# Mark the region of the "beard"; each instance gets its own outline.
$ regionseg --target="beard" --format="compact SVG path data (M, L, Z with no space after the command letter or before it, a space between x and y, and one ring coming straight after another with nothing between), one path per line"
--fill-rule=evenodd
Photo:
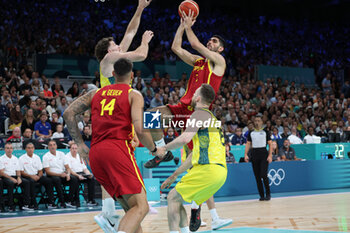
M196 106L196 102L192 99L191 101L191 105L193 108L194 110Z

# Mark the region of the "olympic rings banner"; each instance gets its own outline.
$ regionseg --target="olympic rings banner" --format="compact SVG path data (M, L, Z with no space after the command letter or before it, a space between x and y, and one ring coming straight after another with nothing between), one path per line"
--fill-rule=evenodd
M272 162L269 166L268 174L269 182L272 194L280 192L286 192L307 191L325 189L350 188L350 178L349 174L350 168L350 160L312 160L310 161L298 161ZM228 164L228 173L226 182L223 187L219 190L215 196L228 196L239 195L258 194L251 163L240 163L238 164Z

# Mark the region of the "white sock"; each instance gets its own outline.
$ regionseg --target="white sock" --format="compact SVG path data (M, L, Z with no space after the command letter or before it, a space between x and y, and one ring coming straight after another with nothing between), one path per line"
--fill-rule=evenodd
M218 218L219 220L219 217L216 211L216 208L214 208L210 210L210 213L213 221L217 220Z
M164 136L161 140L155 141L155 145L158 147L161 147L166 145L164 140Z
M127 232L121 231L116 232L119 233L125 233Z
M180 228L181 233L190 233L188 225L187 227Z
M170 231L170 233L179 233L179 231Z
M198 209L199 207L200 206L196 204L195 201L192 201L191 209Z
M106 214L106 215L110 215L111 216L115 215L115 202L113 198L107 198L104 200L102 200L102 212Z

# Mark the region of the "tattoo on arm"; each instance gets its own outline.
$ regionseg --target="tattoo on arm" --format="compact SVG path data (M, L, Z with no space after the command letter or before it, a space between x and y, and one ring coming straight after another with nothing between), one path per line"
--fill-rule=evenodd
M88 93L82 96L77 99L71 104L69 106L65 111L63 115L65 121L67 126L67 128L73 140L78 144L83 142L83 140L82 136L78 127L78 122L77 124L76 116L84 112L89 109L90 109L91 105L91 102L92 98L96 92L96 90L93 90Z

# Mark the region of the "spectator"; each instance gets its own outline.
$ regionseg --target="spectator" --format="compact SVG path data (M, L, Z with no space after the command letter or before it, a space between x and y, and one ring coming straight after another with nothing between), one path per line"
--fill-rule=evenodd
M155 93L155 95L151 102L150 107L153 108L160 106L164 105L163 104L162 98L161 97L159 93Z
M77 82L73 82L72 86L70 87L72 88L69 88L66 95L72 98L73 99L79 96L79 92L80 92L79 88L79 84Z
M55 76L54 79L54 83L51 87L51 88L53 95L54 96L58 96L60 90L62 90L64 93L64 89L63 87L60 83L60 80L58 76Z
M291 131L291 135L289 136L288 137L289 142L292 144L303 144L303 142L297 135L297 131L296 127L292 127Z
M21 110L20 105L17 104L10 112L10 122L9 129L13 130L14 128L19 127L20 127L23 119L23 116Z
M283 129L283 133L281 134L281 138L284 140L288 138L290 134L289 127L288 126L284 126Z
M272 128L271 140L281 140L282 138L279 134L278 129L275 127Z
M137 70L134 77L133 82L133 88L136 88L137 83L141 83L143 89L144 86L145 88L145 83L141 76L141 70Z
M303 142L306 144L315 143L319 143L321 142L321 138L315 135L314 136L314 131L313 127L310 126L308 129L308 134L304 137Z
M66 97L60 97L59 100L57 110L59 110L61 113L62 115L64 112L68 107L68 105Z
M321 138L321 142L327 142L328 138L328 135L325 124L321 123L319 128L320 128L316 135L320 137Z
M56 100L57 99L52 98L49 102L49 104L46 108L47 111L51 119L52 116L52 114L54 111L55 113L57 109Z
M3 164L3 168L0 172L0 176L3 180L4 186L8 191L8 201L9 211L15 211L15 209L13 193L15 186L20 186L23 191L22 196L24 204L23 209L26 210L30 210L29 205L30 203L29 182L26 178L21 178L21 171L19 161L17 157L13 155L13 148L11 143L7 142L5 145L5 154L0 159L0 163Z
M0 133L8 133L4 131L4 123L6 119L10 117L10 113L8 108L4 105L2 105L2 101L0 97Z
M331 73L327 73L326 77L323 79L322 84L323 91L326 93L330 93L332 89L331 80L330 81L331 77Z
M49 151L43 157L43 167L47 175L52 181L57 193L61 207L65 208L66 206L71 207L75 207L79 202L78 200L79 196L78 183L78 179L70 174L66 169L67 163L64 152L57 151L57 145L55 141L51 140L48 144ZM63 195L62 183L64 185L69 185L69 190L68 201L66 204Z
M234 145L245 145L246 143L246 139L242 134L242 129L240 128L236 128L235 133L233 136L231 140L231 144Z
M283 141L283 146L280 150L279 155L283 161L300 160L302 159L296 157L295 151L291 146L290 148L290 143L288 139L287 139Z
M53 94L49 89L49 84L45 83L43 84L44 90L43 89L44 95L44 97L49 100L52 99L53 99Z
M36 184L40 184L43 185L48 196L48 208L50 209L56 207L54 203L53 185L51 180L47 177L43 175L43 168L41 160L39 156L34 153L34 143L27 143L25 149L27 154L23 154L19 159L19 163L21 172L21 176L26 178L29 181L31 202L30 203L30 208L38 209L38 205L36 199Z
M278 146L276 141L272 141L271 143L272 157L272 161L281 161L281 158L279 154Z
M23 140L26 140L34 138L33 137L33 132L30 128L26 128L28 129L25 129L22 135L23 135Z
M21 150L23 147L23 138L21 136L21 131L19 127L17 127L13 129L12 135L8 138L6 142L10 142L12 144L12 148L15 150Z
M23 95L24 95L25 90L29 90L30 94L33 94L32 90L32 86L31 86L29 81L31 80L27 77L24 78L24 82L19 88L20 94Z
M89 125L85 125L87 126L84 126L83 130L83 134L82 136L84 141L91 141L92 136L91 135L91 129Z
M21 125L21 132L23 133L25 129L29 128L29 130L30 128L33 132L34 130L35 121L33 109L28 109L24 116L24 118Z
M68 165L68 169L69 173L76 177L79 181L81 183L87 183L88 185L88 200L87 205L90 206L96 206L97 202L95 200L95 180L93 176L87 168L83 161L80 157L78 153L78 148L77 144L73 143L70 148L70 153L69 151L66 155L66 162L64 162Z
M337 122L332 122L331 130L328 131L328 142L334 142L332 143L340 142L341 140L341 135L342 137L340 130L338 128Z
M83 120L78 123L78 127L81 132L83 131L84 127L89 125L90 119L90 115L86 113L85 113L83 117Z
M33 93L34 96L39 96L40 92L44 91L43 90L42 86L41 86L39 81L36 77L35 79L33 79L31 86Z
M230 145L228 144L227 143L225 147L226 149L226 162L229 163L236 163L235 157L234 156L230 151Z
M46 113L42 112L39 117L40 120L37 122L36 122L34 127L35 133L36 138L48 139L51 138L52 134L51 126L49 122L47 122L47 120L48 118Z
M52 139L60 138L64 138L63 129L63 125L61 124L57 124L56 127L56 132L54 132L51 138Z
M83 95L87 93L92 90L97 89L97 87L93 84L88 84L88 83L84 81L84 82L81 83L82 89L81 93L79 94L82 95Z

